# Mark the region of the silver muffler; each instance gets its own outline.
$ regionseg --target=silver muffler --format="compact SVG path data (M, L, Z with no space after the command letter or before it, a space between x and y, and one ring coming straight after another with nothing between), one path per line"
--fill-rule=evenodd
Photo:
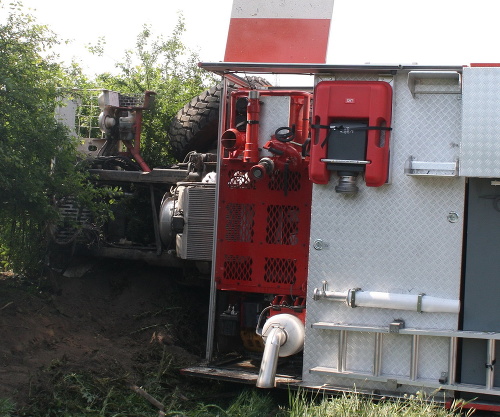
M263 327L261 336L264 338L265 346L263 356L256 386L260 388L273 388L277 385L275 381L278 359L278 357L285 357L290 356L299 352L304 348L305 328L301 320L295 316L290 314L279 314L269 318Z

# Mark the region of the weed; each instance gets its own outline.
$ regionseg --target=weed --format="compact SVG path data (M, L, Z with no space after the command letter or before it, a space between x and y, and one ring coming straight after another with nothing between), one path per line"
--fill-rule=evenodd
M289 396L289 407L287 417L305 417L309 416L320 417L418 417L424 416L431 417L448 417L455 416L461 409L460 404L456 403L450 410L445 409L441 404L437 404L431 397L419 392L415 395L406 396L398 399L385 399L376 401L368 397L363 396L357 393L345 393L338 397L325 396L320 399L316 398L308 399L304 392L299 392ZM470 416L473 412L469 410L466 416Z
M9 399L1 399L0 397L0 417L10 417L14 412L15 408L15 404Z

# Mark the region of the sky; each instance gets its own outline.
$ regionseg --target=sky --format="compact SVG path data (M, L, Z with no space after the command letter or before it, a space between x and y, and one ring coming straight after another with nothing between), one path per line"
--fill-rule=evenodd
M327 64L405 64L412 63L436 65L461 65L473 62L500 62L500 26L497 21L500 14L500 0L335 0L333 12L327 60ZM59 52L62 59L69 61L73 57L91 74L114 70L114 65L122 59L124 50L133 48L137 35L144 24L149 24L155 34L168 37L177 22L177 13L182 11L186 24L186 30L183 40L186 45L199 53L202 62L217 62L223 59L232 4L232 0L159 0L139 1L123 0L119 1L87 0L79 2L67 0L21 0L24 5L37 19L37 23L46 24L64 40L70 40L71 44L62 46ZM88 53L84 45L96 44L99 37L106 38L105 57L98 58Z

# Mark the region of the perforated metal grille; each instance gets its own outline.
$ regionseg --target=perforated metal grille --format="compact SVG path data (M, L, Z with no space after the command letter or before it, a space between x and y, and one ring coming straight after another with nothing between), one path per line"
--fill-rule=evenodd
M299 191L301 187L301 179L302 177L300 172L290 172L286 173L281 171L275 171L270 179L268 184L269 190L276 191L282 191L286 190L291 191Z
M210 184L200 185L187 187L183 197L188 200L182 205L185 207L184 212L185 227L183 233L183 244L182 255L183 259L208 260L212 259L213 236L215 205L215 187Z
M224 279L234 281L251 281L252 273L252 258L249 256L227 255L226 254L224 262Z
M296 280L297 267L296 266L296 260L292 259L274 258L265 258L265 264L264 271L265 269L264 281L270 283L294 284Z
M56 243L63 245L71 242L76 239L81 231L82 226L90 225L92 222L92 216L90 210L78 206L74 199L68 197L58 208L60 216L61 216L62 224L57 227L53 234L53 237Z
M119 103L120 107L143 107L144 105L144 95L136 95L128 96L120 94L119 95Z
M225 239L229 241L238 242L253 242L255 209L254 204L247 204L229 203L226 207L226 230Z
M272 205L268 205L267 212L266 243L285 245L296 245L298 242L299 210L298 206Z
M228 187L231 189L255 189L255 181L251 179L246 171L234 170L230 170L228 173L229 178L228 181Z

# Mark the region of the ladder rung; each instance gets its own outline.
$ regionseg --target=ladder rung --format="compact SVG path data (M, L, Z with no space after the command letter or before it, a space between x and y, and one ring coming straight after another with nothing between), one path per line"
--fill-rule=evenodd
M374 357L373 376L377 377L381 375L382 365L382 358L383 338L383 334L379 333L376 333L375 336Z
M343 372L338 372L335 368L318 366L310 369L309 371L313 373L333 375L353 379L361 379L379 382L387 382L391 381L401 385L417 386L422 387L422 386L427 387L445 390L464 391L479 394L483 394L500 395L500 388L493 388L489 389L481 385L467 384L463 383L447 384L442 384L437 381L425 379L417 379L413 381L408 378L404 378L397 376L380 376L376 377L369 373L355 372L351 372L347 371Z
M422 329L401 329L396 333L390 332L388 327L359 326L343 325L326 322L318 322L311 325L312 328L339 331L338 344L338 357L337 368L319 367L311 368L311 372L325 373L339 375L351 378L361 378L384 382L394 379L389 376L382 375L383 339L385 334L398 334L412 337L409 374L408 378L398 379L402 383L413 385L412 382L417 382L421 384L425 381L428 387L443 387L443 389L464 390L476 393L500 393L500 388L496 388L494 384L495 379L496 341L500 339L500 333L488 332L463 331ZM482 340L487 341L486 364L486 377L485 386L456 383L457 349L459 338ZM446 379L445 385L438 381L418 379L419 365L419 349L421 336L441 337L449 339L449 348ZM374 348L372 372L352 372L347 370L347 363L348 347L347 340L349 332L366 332L374 334ZM444 376L439 380L445 380Z
M487 348L486 369L486 385L485 383L487 389L493 389L494 385L494 369L496 360L495 359L495 350L496 340L488 340Z
M478 332L474 331L452 330L422 329L408 328L404 328L399 330L397 334L406 335L414 335L444 337L455 337L467 339L500 340L500 333L494 332ZM390 332L388 327L368 326L363 326L343 325L327 322L319 322L311 324L311 327L315 329L332 330L336 331L345 330L351 332L391 333Z

